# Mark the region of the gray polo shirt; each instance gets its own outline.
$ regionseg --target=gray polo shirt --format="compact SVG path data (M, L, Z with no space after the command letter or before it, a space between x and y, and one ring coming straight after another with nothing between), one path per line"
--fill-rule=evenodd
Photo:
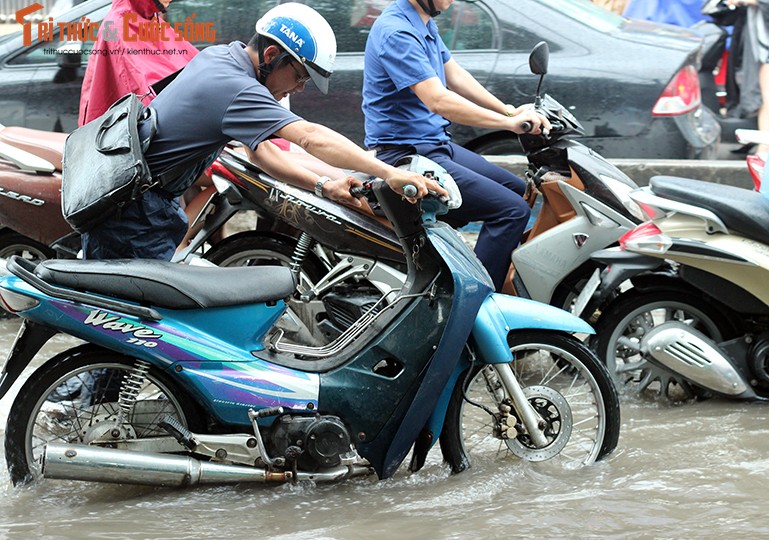
M145 155L153 174L162 174L183 163L189 162L189 169L164 189L175 195L181 194L217 156L228 142L235 140L255 149L259 143L267 139L284 126L302 119L279 104L262 84L257 81L255 69L242 42L234 42L227 45L210 46L196 55L171 84L152 101L151 105L157 112L158 130ZM147 125L142 125L142 136L146 136Z

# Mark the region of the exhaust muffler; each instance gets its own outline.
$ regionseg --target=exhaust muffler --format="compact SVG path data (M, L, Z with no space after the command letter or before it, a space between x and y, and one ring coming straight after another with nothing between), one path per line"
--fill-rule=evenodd
M252 482L287 482L295 480L292 472L272 472L259 468L202 461L189 456L162 454L113 449L91 446L50 443L46 446L42 459L42 474L44 478L142 485L183 487L204 484L218 484ZM296 480L328 481L339 481L352 476L370 474L370 467L356 465L338 467L318 473L300 472L296 473Z
M726 396L749 399L754 398L755 394L739 372L713 341L701 332L681 322L671 321L656 327L645 336L643 342L649 354L656 362L702 387Z

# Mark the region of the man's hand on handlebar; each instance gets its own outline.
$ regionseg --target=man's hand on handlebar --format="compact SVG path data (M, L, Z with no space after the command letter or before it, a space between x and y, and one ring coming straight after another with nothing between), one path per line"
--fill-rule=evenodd
M523 106L516 109L522 111L510 117L510 125L509 129L515 133L520 134L528 133L529 134L542 134L546 135L551 131L552 127L549 121L546 117L529 106Z
M351 195L350 189L362 185L361 181L353 176L346 176L341 178L331 180L326 182L323 187L323 195L328 199L354 207L360 207L362 204L359 199Z
M393 168L393 173L384 179L391 189L397 193L402 194L409 202L414 203L419 199L427 195L429 191L435 192L440 196L448 198L449 194L437 181L430 179L416 173ZM407 196L403 189L410 185L416 188L416 196Z

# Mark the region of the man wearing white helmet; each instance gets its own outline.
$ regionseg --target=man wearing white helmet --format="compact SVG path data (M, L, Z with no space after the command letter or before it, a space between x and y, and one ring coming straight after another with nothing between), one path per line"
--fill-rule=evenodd
M281 106L277 100L302 90L311 79L323 93L327 92L336 52L336 40L328 23L313 9L299 3L288 3L271 9L256 23L256 33L247 46L240 42L210 47L200 52L151 103L157 114L157 131L144 156L160 186L152 189L117 215L83 236L85 258L143 258L170 259L187 229L187 220L176 199L213 161L230 140L240 141L249 149L249 157L270 175L334 200L357 203L349 194L349 188L357 182L350 177L338 180L321 177L295 164L274 145L260 143L275 135L298 145L319 159L336 167L361 171L385 179L392 189L400 192L406 184L415 185L421 198L429 189L446 194L438 184L419 175L397 169L378 160L343 136L323 126L308 122ZM149 121L139 125L142 139L150 134Z

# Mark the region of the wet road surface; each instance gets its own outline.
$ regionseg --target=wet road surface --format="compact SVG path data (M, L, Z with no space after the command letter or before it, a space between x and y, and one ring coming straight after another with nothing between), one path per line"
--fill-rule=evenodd
M0 538L106 538L223 539L264 538L288 539L497 538L752 538L769 537L769 522L765 517L769 496L765 486L769 468L769 405L714 401L673 405L623 396L622 430L618 449L607 460L578 471L555 470L546 463L535 464L512 461L506 469L479 462L468 472L453 476L442 466L437 449L425 469L416 475L401 474L386 482L358 479L335 485L248 485L196 488L187 490L108 485L49 480L31 488L13 489L4 462L0 465ZM18 320L0 320L0 355L5 356L18 326ZM78 342L70 338L58 338L41 353L46 358ZM0 403L0 426L4 426L17 384Z

